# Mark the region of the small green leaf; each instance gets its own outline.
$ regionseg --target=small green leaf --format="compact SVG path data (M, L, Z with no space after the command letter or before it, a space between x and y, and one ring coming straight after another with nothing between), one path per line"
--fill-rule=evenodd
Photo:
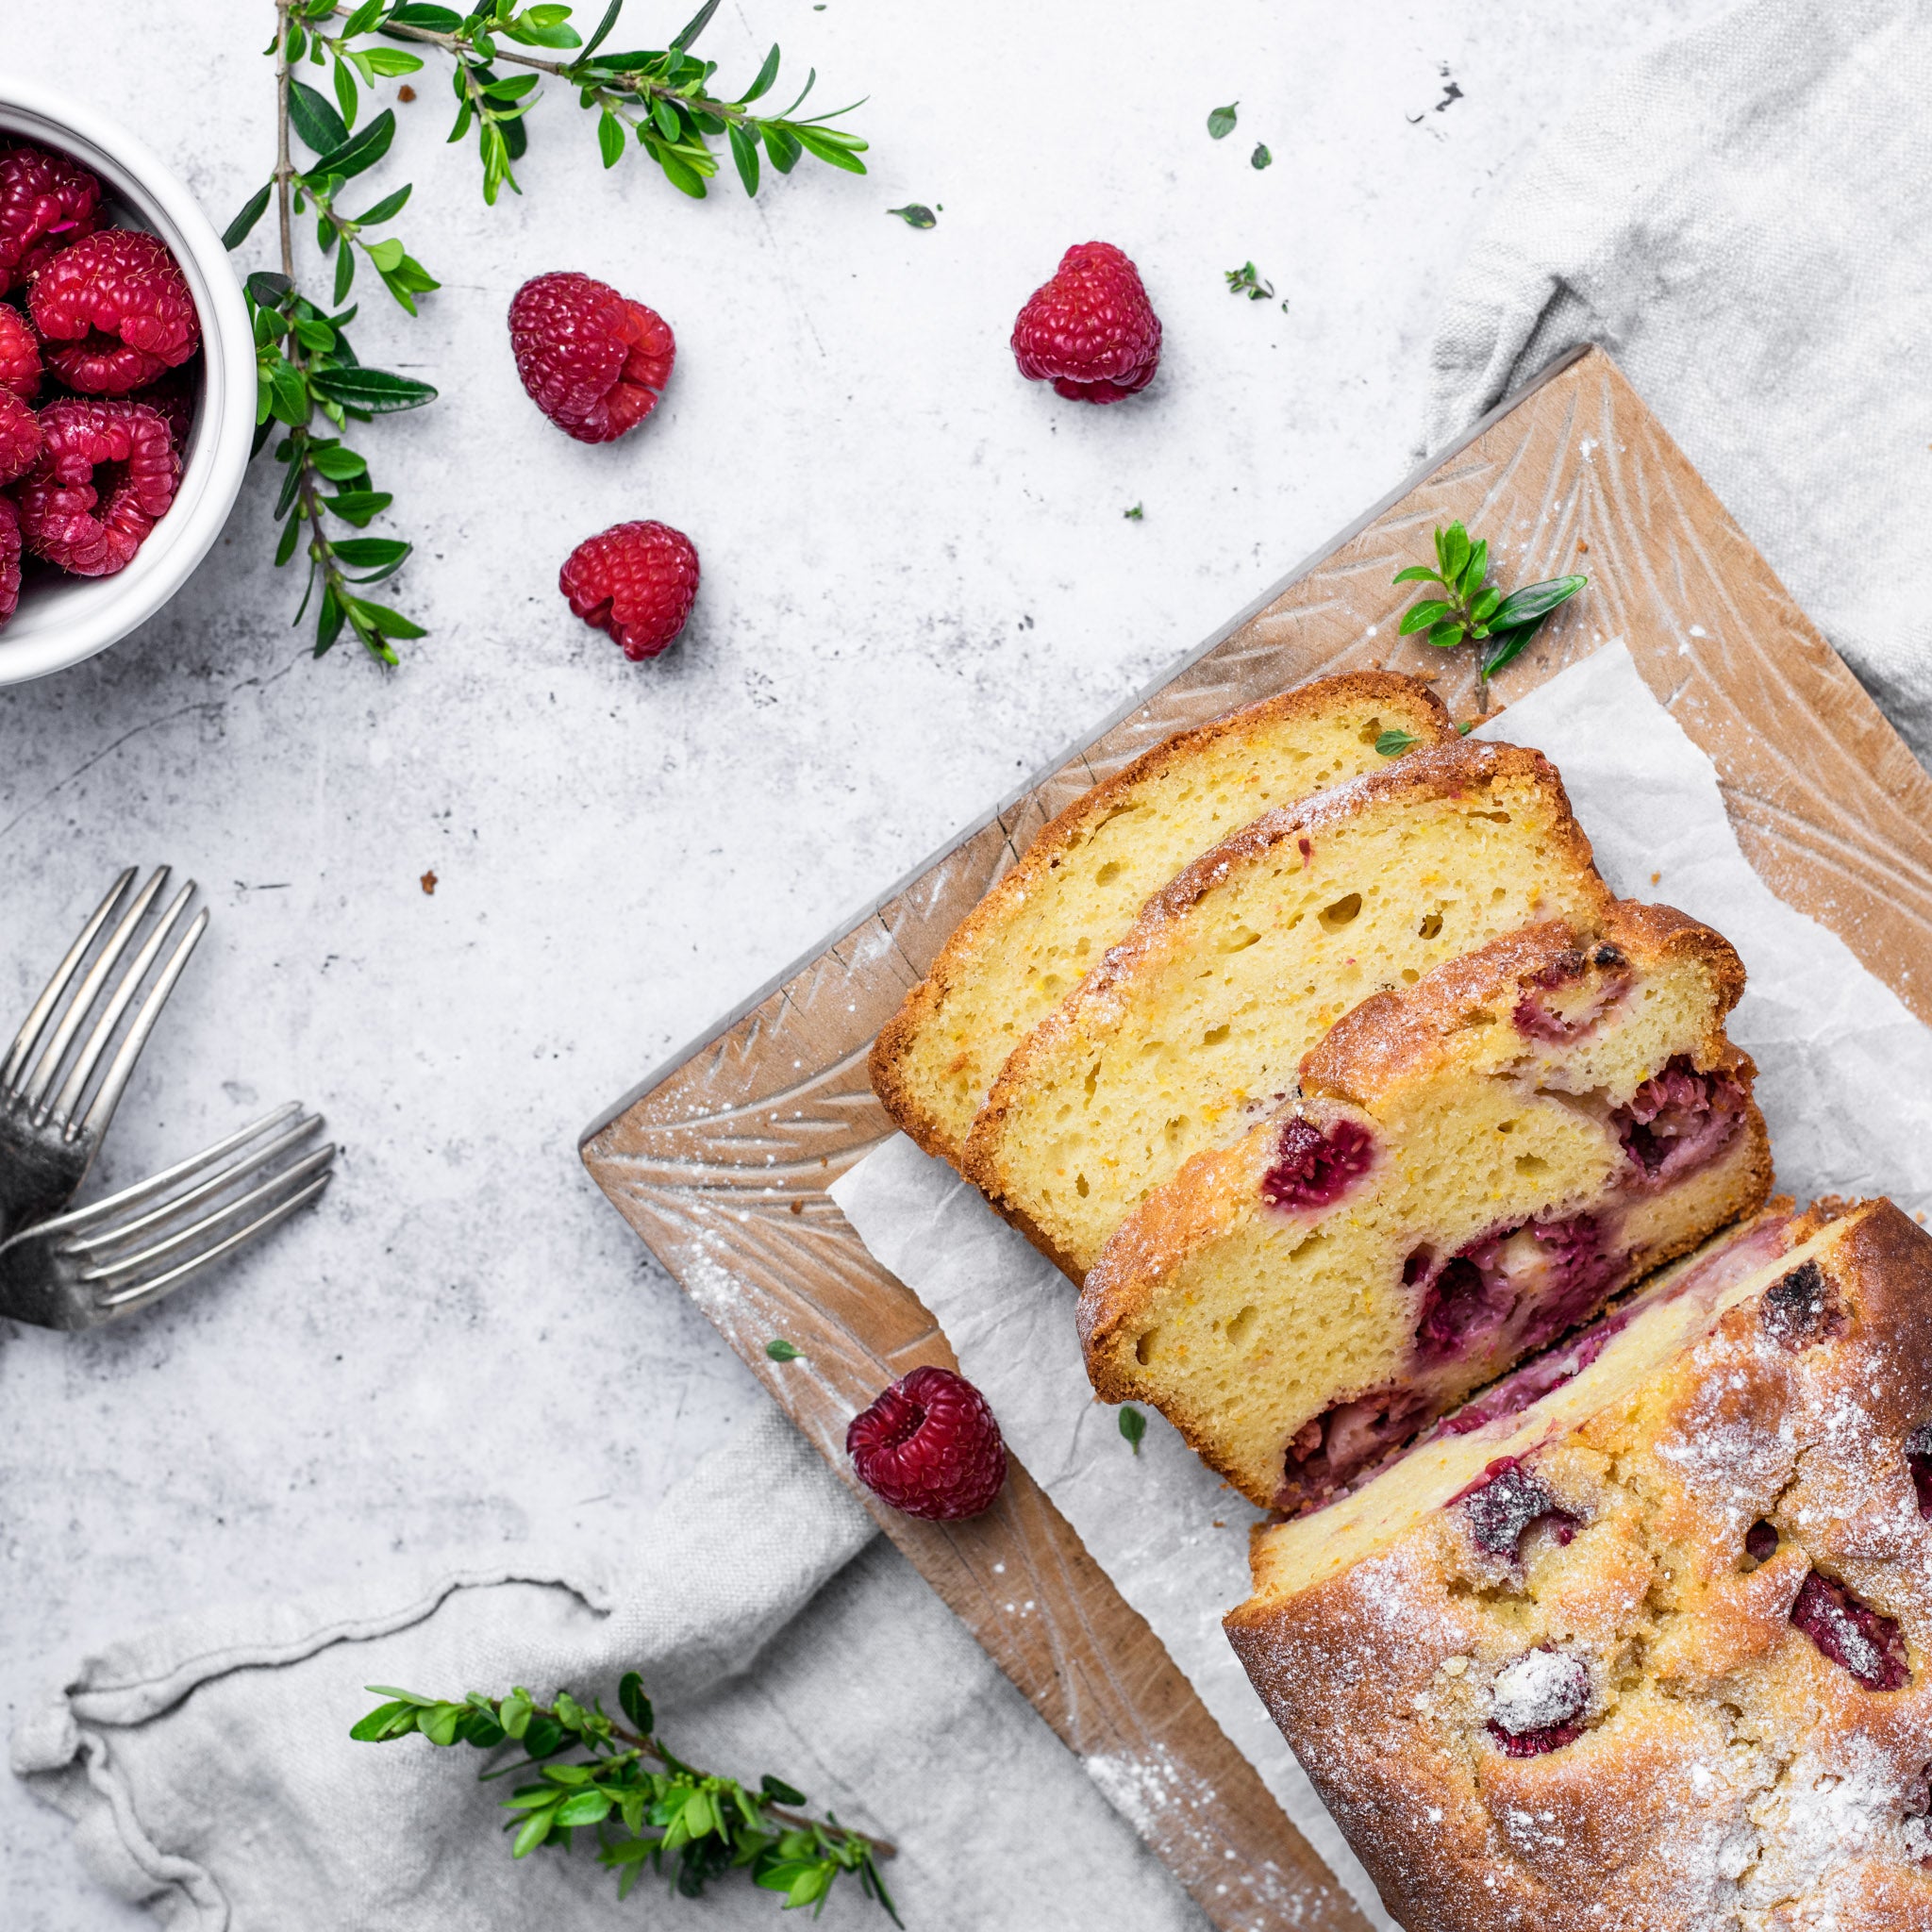
M1399 635L1407 636L1425 629L1442 619L1449 607L1445 600L1428 599L1412 606L1403 618L1399 626Z
M1465 634L1465 625L1451 618L1435 624L1429 629L1425 641L1434 647L1444 650L1451 649L1462 641Z
M788 1340L781 1338L774 1338L765 1343L765 1352L768 1357L776 1362L788 1362L801 1357L803 1352Z
M1417 741L1415 736L1398 728L1391 728L1380 733L1375 741L1375 751L1384 758L1394 758L1399 757L1413 747Z
M869 172L854 149L863 149L867 143L843 135L841 130L831 130L807 124L794 124L792 131L796 139L806 149L824 161L847 172L863 175Z
M1457 579L1457 586L1464 600L1471 598L1482 586L1487 574L1489 550L1486 539L1474 543Z
M407 1734L415 1727L415 1707L400 1700L385 1703L366 1715L351 1728L350 1737L356 1741L384 1741ZM398 1725L396 1721L406 1715L408 1723ZM291 530L299 531L300 524L291 524Z
M800 144L788 129L774 123L765 123L760 129L768 156L778 172L789 175L803 152Z
M317 392L345 406L373 413L384 413L422 407L436 398L438 391L430 385L374 368L354 367L313 371L308 380Z
M779 71L780 48L774 43L771 48L753 84L735 105L744 106L762 96L774 83Z
M706 3L671 42L670 52L681 53L694 42L716 12L721 0L706 0Z
M1147 1428L1145 1414L1132 1405L1124 1405L1119 1411L1118 1424L1120 1434L1130 1445L1137 1457Z
M1490 649L1481 667L1481 675L1486 680L1517 658L1541 626L1545 618L1540 617L1520 625L1492 631Z
M358 97L354 73L349 60L338 57L333 71L333 84L337 101L345 128L354 124L358 110Z
M1237 124L1237 102L1212 109L1207 119L1207 129L1212 139L1219 141L1233 131Z
M1452 586L1457 581L1470 554L1470 541L1464 525L1458 521L1437 533L1437 546L1443 577Z
M601 1823L613 1807L614 1801L609 1791L594 1788L574 1792L556 1811L556 1823L559 1827L570 1828L581 1825Z
M412 192L412 185L407 184L371 206L368 210L354 218L358 226L369 226L378 225L392 218L408 202Z
M619 1683L619 1705L641 1735L651 1736L654 1726L654 1715L651 1701L644 1693L640 1674L634 1671L625 1674Z
M317 180L333 174L348 178L375 165L387 152L393 139L395 125L393 109L386 108L350 138L322 157L308 173L309 179Z
M367 252L373 263L383 272L391 272L401 265L405 254L404 245L398 238L391 237L367 245Z
M553 1810L533 1810L518 1830L512 1842L512 1857L521 1858L542 1843L549 1834L555 1816Z
M290 122L293 130L307 145L320 155L326 155L345 144L349 138L347 124L323 93L303 81L291 79L290 83Z
M1272 164L1273 157L1266 144L1257 143L1251 157L1251 167L1257 171L1264 170Z
M274 187L273 181L266 183L248 200L225 230L222 238L225 248L232 250L239 246L255 226L267 208Z
M1132 507L1123 511L1123 519L1137 521L1143 520L1144 512L1142 504L1138 503Z
M1580 575L1569 575L1530 585L1510 593L1494 611L1491 624L1491 630L1500 631L1535 620L1539 621L1587 586L1588 578Z
M624 122L607 107L600 115L597 131L600 150L606 170L612 167L623 158L626 145L626 131Z
M351 246L343 244L337 256L332 293L334 303L339 304L344 300L351 288L356 269L356 250Z
M1502 601L1502 592L1498 588L1491 586L1481 591L1470 604L1470 615L1476 625L1486 625Z
M1397 573L1392 580L1394 585L1414 581L1441 582L1438 574L1424 566L1413 565L1405 568Z
M597 27L584 48L580 60L587 60L603 42L615 26L622 10L624 0L610 0Z
M931 208L922 204L910 203L899 208L890 208L886 211L904 220L908 226L918 229L928 230L937 226L937 217Z
M735 123L728 126L728 142L741 180L748 195L756 196L759 184L759 160L757 143L741 125Z
M785 1781L769 1773L761 1777L760 1790L765 1797L774 1803L793 1807L803 1807L808 1802L806 1794Z

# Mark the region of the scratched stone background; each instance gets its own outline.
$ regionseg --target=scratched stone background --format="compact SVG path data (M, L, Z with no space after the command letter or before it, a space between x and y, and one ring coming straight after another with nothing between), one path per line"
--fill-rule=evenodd
M73 929L120 865L168 860L201 880L214 921L123 1107L102 1178L125 1181L291 1095L325 1108L346 1154L323 1208L203 1286L115 1330L79 1338L0 1325L0 1698L8 1724L58 1663L95 1641L221 1600L314 1591L376 1565L449 1560L559 1530L623 1540L665 1488L764 1398L585 1180L574 1139L598 1109L937 846L1397 481L1417 458L1436 298L1496 187L1613 62L1723 9L1717 0L1501 0L1484 8L1219 0L1186 16L1142 3L913 8L874 0L731 0L704 45L746 81L774 37L874 143L864 180L807 164L749 204L730 186L691 204L634 161L607 175L569 95L538 108L520 196L482 206L473 154L444 147L447 92L425 85L370 191L418 184L399 231L445 286L411 323L377 293L358 334L363 357L435 381L443 400L360 433L398 531L419 544L395 595L430 631L391 673L343 648L314 663L289 622L300 587L270 568L272 478L253 473L225 538L171 608L102 659L0 697L0 1015L23 1012ZM0 71L62 86L136 125L225 224L273 159L265 0L66 0L0 16ZM660 309L678 332L677 374L651 423L614 447L580 447L542 423L516 384L502 316L524 277L558 266L594 272ZM1098 235L1137 258L1167 332L1158 383L1127 407L1091 410L1019 381L1005 345L1013 312L1070 242ZM568 616L555 574L581 536L637 515L676 523L701 550L704 591L681 643L642 667ZM1001 1679L985 1720L1018 1776L1066 1781L1060 1828L1092 1870L1094 1923L1197 1924L1188 1904ZM0 1778L0 1897L19 1932L101 1932L150 1923L89 1886L59 1819ZM1229 296L1222 273L1251 258L1278 293L1263 304ZM683 14L633 0L625 31L660 43ZM910 199L941 208L930 233L885 213ZM1207 110L1234 98L1237 134L1209 142Z

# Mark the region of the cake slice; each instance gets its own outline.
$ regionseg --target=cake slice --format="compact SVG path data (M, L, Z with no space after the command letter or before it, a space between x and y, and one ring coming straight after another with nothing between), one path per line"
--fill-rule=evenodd
M1104 1399L1151 1402L1211 1464L1258 1505L1294 1510L1324 1499L1515 1360L1592 1316L1610 1295L1764 1201L1772 1179L1764 1124L1751 1094L1755 1068L1724 1033L1745 975L1724 938L1671 908L1620 902L1585 944L1558 923L1515 932L1354 1008L1300 1064L1300 1104L1226 1148L1197 1156L1124 1224L1086 1279L1078 1314L1091 1378Z
M1412 1932L1922 1932L1932 1924L1932 1240L1888 1202L1767 1218L1722 1238L1550 1357L1531 1363L1345 1499L1255 1535L1253 1597L1224 1621L1250 1677L1396 1918Z
M1092 789L1050 823L966 919L874 1044L872 1085L895 1122L928 1153L958 1162L974 1115L1008 1054L1131 926L1144 901L1205 850L1266 811L1388 764L1376 743L1391 732L1425 746L1454 741L1457 732L1443 705L1419 681L1392 674L1356 672L1291 690L1164 741Z
M1610 903L1554 767L1537 752L1498 744L1461 742L1421 752L1299 805L1270 811L1203 856L1146 904L1131 931L1009 1058L973 1127L961 1167L999 1209L1078 1281L1124 1218L1192 1154L1234 1141L1293 1090L1298 1060L1342 1013L1374 991L1412 983L1432 967L1528 924L1561 919L1585 941L1596 935Z

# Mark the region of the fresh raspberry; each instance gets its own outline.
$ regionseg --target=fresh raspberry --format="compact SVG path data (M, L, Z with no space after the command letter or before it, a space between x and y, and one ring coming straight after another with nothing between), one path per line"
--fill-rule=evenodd
M126 402L72 398L50 403L38 419L45 441L38 462L17 491L22 531L29 550L69 572L89 576L111 575L125 566L173 501L181 465L170 443L166 421L152 408Z
M630 659L638 661L659 655L684 628L699 584L699 560L694 547L684 534L659 522L647 520L621 524L582 541L570 555L559 573L559 588L579 618L615 638Z
M0 150L0 291L9 288L38 270L62 249L94 232L98 223L102 188L95 176L64 156L25 144Z
M21 569L23 542L18 510L11 499L0 495L0 627L9 620L17 607L22 578Z
M544 415L578 441L602 443L623 435L650 413L670 377L675 357L674 332L658 313L590 276L573 271L541 275L525 283L512 299L508 318L514 358L523 384Z
M1134 262L1114 245L1095 241L1068 248L1054 276L1029 298L1016 320L1010 343L1021 372L1029 380L1051 379L1057 394L1098 404L1114 402L1145 387L1158 368L1162 332Z
M172 444L178 452L183 448L192 423L200 378L198 366L192 362L170 370L155 382L133 392L125 399L131 403L145 404L158 411L168 424Z
M39 455L42 441L42 432L34 412L10 391L0 387L0 484L9 483L29 472Z
M25 318L11 307L0 302L0 387L25 401L31 402L39 391L42 374L42 361L38 341Z
M187 361L200 344L200 325L187 283L165 242L139 230L102 230L66 248L35 275L28 297L32 320L46 345L46 361L68 386L86 394L124 395L157 379L166 370Z
M906 1513L929 1520L951 1521L978 1515L991 1505L1007 1476L1007 1457L998 1424L983 1395L960 1375L937 1366L917 1368L883 1392L850 1424L845 1443L860 1479L887 1503Z

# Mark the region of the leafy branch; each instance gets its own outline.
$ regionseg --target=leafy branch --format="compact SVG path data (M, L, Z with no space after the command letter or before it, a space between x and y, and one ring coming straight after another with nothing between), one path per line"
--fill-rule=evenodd
M1588 585L1585 575L1568 575L1529 585L1507 594L1488 582L1490 556L1487 541L1472 541L1460 521L1434 530L1437 568L1411 565L1397 572L1392 583L1425 582L1437 585L1443 594L1420 600L1406 612L1398 628L1403 637L1425 632L1424 641L1438 649L1453 649L1467 640L1489 645L1479 656L1479 697L1486 709L1488 679L1520 654L1551 613Z
M696 1770L678 1759L656 1735L653 1709L636 1672L620 1681L619 1703L633 1730L560 1690L553 1706L540 1706L520 1687L501 1700L474 1693L460 1701L436 1700L392 1687L365 1687L387 1700L351 1727L353 1740L381 1743L417 1733L440 1747L465 1743L488 1751L511 1741L522 1747L519 1758L480 1774L487 1780L536 1772L534 1780L517 1785L503 1806L511 1812L512 1857L521 1858L549 1843L570 1850L575 1830L592 1829L598 1862L619 1874L619 1897L627 1897L647 1863L660 1876L670 1859L672 1887L683 1896L698 1896L708 1882L733 1869L746 1870L757 1886L784 1894L784 1907L820 1908L839 1876L852 1872L897 1926L901 1922L877 1867L895 1848L839 1824L829 1812L823 1822L791 1809L808 1801L788 1782L767 1774L755 1793L733 1779Z
M350 183L387 156L396 130L392 108L357 125L365 89L423 70L425 58L396 42L414 43L448 57L458 109L452 142L476 130L485 202L492 204L528 145L525 121L545 74L575 87L582 108L594 110L605 167L621 160L632 137L675 188L699 198L720 165L708 143L723 137L748 194L759 188L761 155L787 175L806 152L849 173L865 174L863 139L829 124L853 108L795 119L817 75L780 116L750 111L777 80L781 54L774 44L746 92L727 102L709 90L716 66L688 52L719 5L709 0L663 51L600 53L618 22L624 0L610 0L588 43L571 27L572 6L496 0L471 13L408 0L275 0L275 71L277 103L275 169L226 228L225 245L238 249L275 202L279 234L279 273L257 272L244 279L258 366L256 453L273 444L284 475L276 502L277 567L306 556L308 580L294 622L315 608L314 654L324 655L348 628L380 662L396 664L395 642L425 635L408 616L362 593L399 571L413 546L399 538L357 535L393 503L343 436L349 425L436 400L432 385L360 363L346 331L358 311L344 306L363 264L409 315L440 283L387 227L410 202L410 183L351 213L344 200ZM334 268L327 308L303 288L295 250L298 219L313 215L315 248ZM332 98L299 76L302 66L327 70ZM527 46L573 53L567 60L521 52ZM296 141L314 158L298 163Z

